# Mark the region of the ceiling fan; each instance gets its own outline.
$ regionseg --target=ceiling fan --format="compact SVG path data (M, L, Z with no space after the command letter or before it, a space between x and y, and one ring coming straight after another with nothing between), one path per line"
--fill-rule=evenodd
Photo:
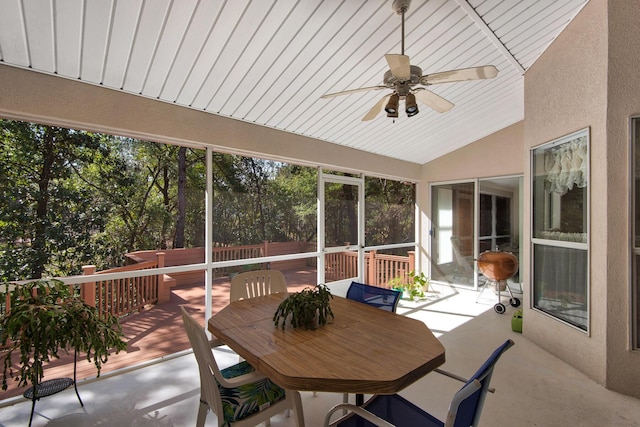
M497 67L491 65L447 71L424 75L421 68L410 64L410 59L404 53L405 14L409 8L411 0L394 0L392 6L393 10L402 17L402 54L386 54L385 58L389 66L389 70L385 72L382 85L347 90L323 95L323 99L365 91L389 89L394 91L380 99L362 119L362 121L368 121L374 119L384 107L388 117L398 118L399 101L404 98L405 106L405 111L408 117L414 116L419 112L416 99L437 112L442 113L450 110L454 104L426 88L425 86L462 81L495 78L498 73Z

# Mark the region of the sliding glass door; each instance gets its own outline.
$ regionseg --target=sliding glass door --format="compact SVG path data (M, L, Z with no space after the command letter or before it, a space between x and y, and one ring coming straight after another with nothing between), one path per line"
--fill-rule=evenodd
M490 250L511 252L519 258L522 235L521 231L522 193L523 178L519 176L507 177L485 178L474 181L433 185L431 189L431 216L432 226L430 231L431 261L431 279L447 283L473 287L478 285L475 259L482 252ZM510 281L519 282L519 277L517 273ZM482 283L484 277L479 275L478 279Z
M432 227L430 232L431 240L431 279L461 285L474 286L474 264L475 236L474 232L475 202L475 182L465 182L463 183L445 184L432 186Z

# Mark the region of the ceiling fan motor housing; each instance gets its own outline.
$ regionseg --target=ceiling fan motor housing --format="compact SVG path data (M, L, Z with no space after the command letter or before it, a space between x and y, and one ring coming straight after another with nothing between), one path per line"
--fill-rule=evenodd
M410 6L411 2L411 0L394 0L392 4L392 8L394 12L400 15L407 12Z
M420 84L420 80L422 76L422 70L419 66L410 65L410 76L409 80L401 80L399 79L391 73L391 70L386 71L384 75L384 83L387 87L392 88L401 96L406 96L414 85Z

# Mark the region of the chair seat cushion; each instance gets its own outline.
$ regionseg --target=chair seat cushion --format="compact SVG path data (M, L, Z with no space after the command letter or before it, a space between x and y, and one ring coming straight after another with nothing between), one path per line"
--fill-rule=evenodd
M394 395L376 395L363 404L363 408L397 427L443 427L444 423L434 417L412 403L400 396L396 394ZM375 427L375 425L363 419L355 414L351 413L343 421L338 424L339 427Z
M228 425L233 422L243 419L250 415L268 407L272 404L279 401L285 397L285 390L273 383L267 378L261 380L237 387L233 388L227 388L218 384L220 392L223 407L225 424ZM253 372L254 368L245 360L237 364L221 370L223 377L229 379Z

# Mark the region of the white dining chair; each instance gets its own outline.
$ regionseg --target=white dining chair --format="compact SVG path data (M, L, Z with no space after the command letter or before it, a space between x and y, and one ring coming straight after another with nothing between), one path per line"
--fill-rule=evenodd
M258 270L241 273L231 279L230 294L230 302L245 299L281 292L288 292L285 278L283 272L276 270Z
M231 425L236 427L253 426L263 422L269 425L270 418L279 413L293 409L297 426L304 425L304 420L299 391L286 391L255 370L248 362L244 361L221 370L218 365L211 349L211 343L207 338L203 327L181 306L183 322L197 361L200 377L200 403L196 425L200 427L204 426L208 411L212 410L217 416L217 425L221 427Z

